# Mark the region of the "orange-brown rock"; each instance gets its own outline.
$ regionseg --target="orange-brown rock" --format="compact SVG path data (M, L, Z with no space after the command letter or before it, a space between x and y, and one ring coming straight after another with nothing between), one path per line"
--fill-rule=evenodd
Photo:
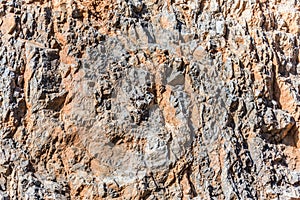
M94 0L50 0L6 0L0 2L0 173L0 198L5 199L254 199L299 199L300 167L299 140L300 120L299 107L300 95L299 76L300 70L299 37L300 1L281 1L275 0L253 1L234 0L230 1L204 1L110 0L106 1Z

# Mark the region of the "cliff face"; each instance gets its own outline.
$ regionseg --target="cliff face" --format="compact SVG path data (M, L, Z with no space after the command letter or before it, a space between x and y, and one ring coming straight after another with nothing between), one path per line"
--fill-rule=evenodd
M266 1L220 0L205 1L111 0L104 1L64 0L41 1L31 0L13 0L0 2L0 29L1 33L0 66L0 199L75 199L300 199L300 143L299 139L300 121L300 67L299 62L300 2L273 0Z

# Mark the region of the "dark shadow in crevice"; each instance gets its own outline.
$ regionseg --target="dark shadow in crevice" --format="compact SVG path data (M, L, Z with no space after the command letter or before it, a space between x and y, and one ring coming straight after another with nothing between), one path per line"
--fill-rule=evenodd
M285 138L284 137L281 143L286 145L289 146L297 147L297 144L299 140L299 131L296 125L296 123L289 132Z

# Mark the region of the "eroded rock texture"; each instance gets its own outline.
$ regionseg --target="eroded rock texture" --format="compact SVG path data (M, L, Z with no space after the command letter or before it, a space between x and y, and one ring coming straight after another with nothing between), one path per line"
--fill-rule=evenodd
M1 199L181 199L300 199L300 142L299 138L300 122L300 67L299 62L300 0L267 0L263 1L247 0L186 1L182 0L161 1L157 0L89 0L51 0L2 0L0 4L0 44L0 193Z

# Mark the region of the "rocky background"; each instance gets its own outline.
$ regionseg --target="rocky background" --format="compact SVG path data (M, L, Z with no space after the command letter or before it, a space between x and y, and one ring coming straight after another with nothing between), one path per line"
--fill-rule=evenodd
M300 199L300 142L299 138L300 122L300 52L300 0L227 0L166 0L89 0L0 0L0 11L0 192L1 199L187 199Z

